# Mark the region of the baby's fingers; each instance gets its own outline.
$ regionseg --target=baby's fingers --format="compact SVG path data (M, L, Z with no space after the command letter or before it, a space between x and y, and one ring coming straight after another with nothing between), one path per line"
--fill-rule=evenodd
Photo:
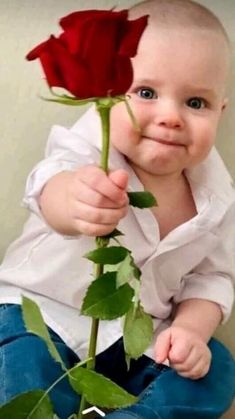
M208 373L210 366L210 361L205 359L202 356L195 365L190 369L186 369L182 366L181 368L175 368L179 375L186 378L191 378L189 379L195 380L199 379L203 377Z
M168 358L168 354L171 346L171 336L170 329L167 329L162 332L161 332L157 338L155 345L155 359L158 364L162 363Z
M80 202L91 206L95 208L119 208L123 206L122 202L118 203L115 203L108 198L103 195L99 192L95 190L90 188L88 185L83 182L79 181L76 186L71 192L71 195L76 202Z
M119 169L115 171L109 173L109 179L111 179L113 183L121 189L126 190L128 182L128 174L125 170L121 169Z
M178 373L180 375L186 378L198 379L204 376L208 371L210 366L211 358L211 354L208 348L199 348L193 347L190 352L188 356L183 362L179 362L171 363L171 367L175 369Z
M86 204L82 202L77 202L70 214L74 217L72 218L83 220L87 222L95 224L110 225L110 224L115 225L127 214L127 208L126 206L119 208L97 208Z
M114 224L109 224L103 225L105 224L100 224L90 223L84 220L79 219L75 219L77 220L74 220L74 227L78 232L83 234L87 236L91 236L93 237L98 236L102 236L106 235L110 233L115 229L116 225Z
M125 190L112 181L106 174L103 170L97 167L93 166L88 166L80 172L78 170L79 176L79 181L83 183L89 187L92 191L96 192L105 198L113 202L116 206L120 205L121 206L127 204L127 195ZM102 201L101 203L102 207L103 205Z
M190 341L185 339L178 338L173 341L173 343L169 353L169 357L170 365L174 367L176 365L184 363L188 358L190 353L192 349L192 345Z

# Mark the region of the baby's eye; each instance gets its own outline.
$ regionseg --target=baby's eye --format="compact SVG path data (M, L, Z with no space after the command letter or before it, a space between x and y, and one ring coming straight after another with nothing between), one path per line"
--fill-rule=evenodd
M187 105L192 108L195 109L200 109L205 107L206 105L206 103L204 99L197 97L192 97L194 98L190 98L187 102Z
M141 98L148 99L153 99L157 98L157 95L155 91L154 90L154 89L146 87L142 87L144 88L139 88L137 91L137 95L141 97Z

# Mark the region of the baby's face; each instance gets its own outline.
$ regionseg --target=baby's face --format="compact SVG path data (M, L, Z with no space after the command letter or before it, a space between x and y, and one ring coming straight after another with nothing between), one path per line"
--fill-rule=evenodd
M225 85L228 67L227 53L223 39L215 33L208 32L202 33L182 29L181 31L146 30L140 44L137 56L133 59L134 75L133 83L128 93L131 98L129 103L140 126L140 133L134 129L123 103L117 105L112 109L111 128L111 139L114 146L127 157L134 169L141 170L156 175L175 173L181 173L185 168L189 168L202 161L207 155L214 143L218 124L223 109L225 105Z

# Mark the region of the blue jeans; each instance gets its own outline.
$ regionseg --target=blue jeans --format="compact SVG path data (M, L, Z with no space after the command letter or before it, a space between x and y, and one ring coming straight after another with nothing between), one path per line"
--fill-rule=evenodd
M139 401L131 407L115 411L105 416L110 419L198 419L217 419L229 408L233 400L235 392L235 363L233 358L226 348L215 339L211 339L209 345L212 352L212 364L209 372L204 378L195 381L181 377L171 368L157 364L144 355L136 361L132 361L129 372L126 367L122 338L105 351L97 356L96 370L116 382L134 395L139 395ZM0 405L5 403L18 394L35 389L47 389L62 373L60 365L51 358L44 343L41 339L25 330L21 315L21 307L17 305L0 305ZM73 413L78 411L80 398L69 386L68 381L64 378L53 390L50 395L56 413L62 419L66 419ZM67 367L70 368L79 361L77 355L50 329L50 334Z

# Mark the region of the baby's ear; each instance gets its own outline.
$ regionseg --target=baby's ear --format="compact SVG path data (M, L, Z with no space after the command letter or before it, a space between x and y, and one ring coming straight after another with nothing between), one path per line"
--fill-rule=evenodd
M228 98L224 98L223 102L222 103L221 111L223 112L226 108L228 104L229 100Z

